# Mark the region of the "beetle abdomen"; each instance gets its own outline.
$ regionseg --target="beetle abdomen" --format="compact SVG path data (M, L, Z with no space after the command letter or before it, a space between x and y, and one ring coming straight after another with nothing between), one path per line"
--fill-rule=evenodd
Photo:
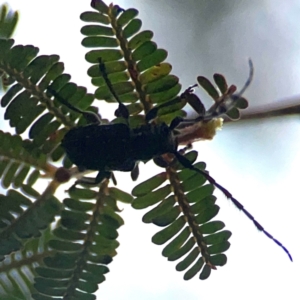
M130 149L130 130L125 124L99 125L92 124L87 126L74 128L67 133L62 141L62 146L65 150L70 160L76 165L84 169L110 171L114 170L129 171L133 169L135 162L130 159L130 154L128 153Z

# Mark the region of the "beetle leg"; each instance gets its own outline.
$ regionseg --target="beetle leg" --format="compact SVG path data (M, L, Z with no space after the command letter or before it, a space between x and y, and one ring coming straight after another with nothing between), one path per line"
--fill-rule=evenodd
M186 103L188 102L195 110L197 113L202 114L203 110L205 113L205 109L200 99L194 94L193 95L194 89L197 85L196 83L195 85L191 86L184 91L181 95L167 102L160 105L155 106L155 107L148 111L145 118L147 122L149 122L157 117L159 109L160 110L161 109L181 102Z
M111 178L115 186L116 184L117 186L117 181L115 177L113 172L111 172Z
M85 186L95 186L101 183L104 179L108 179L112 178L112 179L115 185L116 183L115 177L112 174L112 172L106 171L99 171L96 177L95 178L89 177L85 177L85 176L77 180L71 188L72 188L79 184Z
M137 162L136 164L132 170L131 171L131 177L133 181L136 181L139 175L139 167Z
M170 165L161 157L163 156L158 156L154 158L153 159L154 163L158 166L162 168L166 168Z

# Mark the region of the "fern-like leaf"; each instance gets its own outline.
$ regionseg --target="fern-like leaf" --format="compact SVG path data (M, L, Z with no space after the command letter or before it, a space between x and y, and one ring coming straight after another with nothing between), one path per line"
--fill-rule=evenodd
M52 234L49 226L46 230L42 231L42 235L38 238L31 239L25 243L22 250L13 253L7 256L4 261L0 262L0 295L1 299L17 299L21 300L26 299L30 299L33 288L33 285L35 273L34 269L42 263L43 258L51 254L51 250L46 246Z
M152 242L158 245L167 244L161 253L171 261L183 259L176 265L176 270L181 271L185 270L184 279L190 279L200 272L200 279L206 279L210 274L211 269L216 269L216 266L222 266L226 264L227 258L223 253L230 247L228 240L231 235L229 231L225 230L221 231L225 225L219 221L210 221L217 215L219 208L215 203L217 198L213 195L214 187L211 185L204 185L206 181L203 176L190 170L186 169L179 171L180 166L174 162L167 168L166 172L160 174L139 185L133 189L132 194L136 196L132 204L133 208L140 209L146 208L155 205L157 205L144 215L143 220L146 223L151 223L164 228L153 236ZM192 162L196 160L197 153L193 151L185 155ZM205 163L198 163L193 166L205 170ZM169 179L170 183L159 188L167 179ZM184 259L181 258L186 255Z
M49 176L54 174L56 168L47 163L47 157L37 149L34 151L29 152L26 148L26 144L19 135L13 135L0 131L0 141L1 145L0 152L0 177L2 181L2 187L7 188L12 184L14 188L18 188L25 183L25 179L27 185L33 185L36 181L41 175L40 171Z
M61 206L59 201L55 197L50 194L45 193L41 195L29 186L22 186L23 193L18 192L14 190L9 190L6 195L0 195L1 208L0 223L1 230L0 233L0 260L4 260L5 256L13 252L21 249L23 243L28 239L32 237L37 237L41 235L40 231L44 229L53 222L55 216L59 213ZM36 200L33 202L23 194L27 194Z
M50 99L53 95L46 90L51 82L51 89L58 93L73 105L80 103L79 107L82 109L89 107L93 100L93 95L86 93L86 88L79 87L75 84L70 82L70 75L62 73L64 68L57 55L45 56L47 55L37 56L39 49L32 46L22 46L18 45L13 47L14 40L0 40L0 47L2 50L0 54L0 70L7 76L5 84L11 86L1 101L1 106L6 107L5 118L10 121L10 125L16 128L16 131L19 135L29 128L29 137L32 139L25 144L28 151L32 151L38 147L44 154L51 155L52 160L56 161L60 159L64 153L62 149L58 145L67 128L74 127L74 121L78 118L79 114L75 113L64 107L60 109L61 104ZM66 128L62 130L58 129L62 123ZM48 111L44 113L46 107ZM56 120L53 121L54 116Z
M156 44L152 41L153 33L150 31L140 31L141 25L140 19L136 18L138 11L134 9L130 9L123 11L118 10L118 6L106 6L101 0L96 3L103 3L98 8L100 12L86 12L81 15L82 21L97 23L94 25L87 25L82 28L82 33L87 36L83 39L82 44L87 47L102 48L90 51L86 55L86 60L94 65L88 70L88 74L92 77L92 83L98 87L95 93L96 98L100 99L104 99L109 102L114 100L99 69L99 57L105 64L106 72L114 90L122 102L129 103L128 108L133 120L135 119L142 120L137 115L143 110L146 112L150 110L153 104L164 102L172 99L177 96L181 88L178 77L170 74L171 70L171 65L165 62L167 55L167 51L163 49L159 49ZM170 105L167 111L160 113L166 115L160 119L166 121L170 121L176 116L185 116L186 114L181 108L187 103L182 101L175 108Z
M116 200L120 198L126 201L131 201L131 197L127 194L116 189L111 189L103 184L101 190L97 192L90 190L74 188L70 190L70 197L64 200L65 209L62 211L60 224L54 231L55 238L49 242L49 246L56 251L55 256L45 258L44 261L45 266L37 268L36 271L39 275L35 280L35 288L39 292L33 295L34 299L53 299L57 296L67 299L96 299L93 293L98 289L97 285L105 280L105 274L109 271L106 265L108 265L116 254L116 248L120 245L117 241L118 234L117 230L123 223L123 219L115 212L119 210L116 205Z

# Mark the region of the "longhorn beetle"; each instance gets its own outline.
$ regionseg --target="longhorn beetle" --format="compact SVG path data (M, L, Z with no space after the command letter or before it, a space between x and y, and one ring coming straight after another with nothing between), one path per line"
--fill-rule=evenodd
M107 86L118 103L118 108L115 113L115 115L124 119L125 123L108 124L102 125L100 116L94 113L81 110L71 105L49 86L48 90L58 101L72 110L81 114L85 117L90 124L73 128L65 134L61 144L70 160L78 167L79 171L92 170L99 171L96 178L89 178L83 177L74 184L99 184L104 178L111 178L115 181L112 171L120 171L131 172L132 179L135 180L138 176L138 163L141 161L146 162L152 159L159 165L166 166L168 165L160 156L169 153L174 155L183 167L194 171L204 176L208 182L216 187L223 192L226 197L253 222L257 229L261 231L283 249L292 262L292 257L286 247L263 228L243 206L230 192L217 182L206 172L193 166L193 164L178 151L180 131L179 125L186 129L190 125L207 122L219 117L227 112L241 96L252 80L253 72L252 62L249 60L250 70L250 76L240 93L233 95L206 111L199 98L193 94L193 86L187 89L180 97L185 97L194 96L199 100L197 105L199 116L194 119L185 119L178 117L173 120L169 126L164 122L157 124L150 121L156 118L159 109L171 103L173 100L167 103L152 109L145 116L147 123L136 128L130 128L128 124L129 112L127 108L120 100L118 96L115 92L106 72L104 63L99 59L99 68Z

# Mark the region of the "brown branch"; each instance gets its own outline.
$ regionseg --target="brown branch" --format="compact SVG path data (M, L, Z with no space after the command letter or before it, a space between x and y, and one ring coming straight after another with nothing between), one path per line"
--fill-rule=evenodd
M256 107L252 109L248 109L244 112L242 112L240 121L238 122L246 121L259 120L267 118L280 117L293 115L300 114L300 101L299 97L295 98L282 100L277 103L273 103ZM225 118L224 122L229 123L233 123L231 119Z

